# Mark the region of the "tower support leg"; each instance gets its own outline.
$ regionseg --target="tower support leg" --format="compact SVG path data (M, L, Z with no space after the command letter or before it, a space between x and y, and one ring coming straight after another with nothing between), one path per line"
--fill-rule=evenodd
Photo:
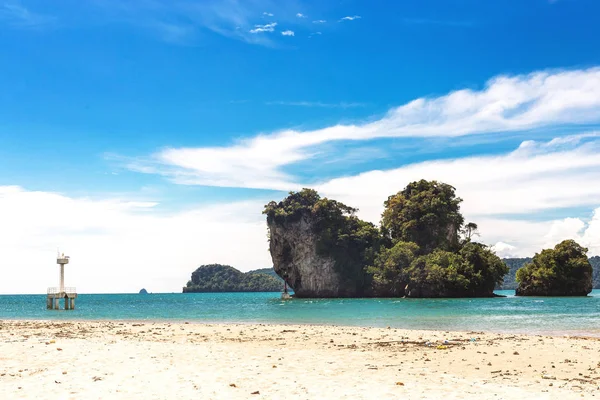
M75 309L75 298L71 298L70 301L70 309L73 310Z

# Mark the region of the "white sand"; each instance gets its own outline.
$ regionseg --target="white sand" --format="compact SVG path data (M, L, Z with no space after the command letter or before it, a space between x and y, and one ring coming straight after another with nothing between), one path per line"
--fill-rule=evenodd
M150 323L2 321L0 325L0 399L373 399L574 399L600 397L600 343L597 339L472 333L459 333L342 327L262 325L217 325ZM458 339L457 344L444 349L422 345L426 341L439 342L448 339Z

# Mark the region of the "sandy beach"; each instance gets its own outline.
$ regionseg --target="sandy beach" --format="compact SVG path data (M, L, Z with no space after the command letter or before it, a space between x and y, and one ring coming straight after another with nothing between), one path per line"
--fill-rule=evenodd
M186 323L1 321L0 326L0 399L276 399L437 399L441 398L482 399L574 399L600 397L600 342L597 338L512 335L475 332L412 331L396 329L292 325L222 325Z

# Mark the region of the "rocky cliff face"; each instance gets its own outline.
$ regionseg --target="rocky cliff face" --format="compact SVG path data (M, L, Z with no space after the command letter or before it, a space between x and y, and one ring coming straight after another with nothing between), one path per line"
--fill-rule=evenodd
M276 223L272 221L268 223L270 234L270 250L275 272L286 281L289 286L293 289L296 297L356 297L361 295L361 282L352 281L337 270L335 260L331 257L318 253L318 237L315 233L312 218L308 215L304 215L296 221L280 223Z

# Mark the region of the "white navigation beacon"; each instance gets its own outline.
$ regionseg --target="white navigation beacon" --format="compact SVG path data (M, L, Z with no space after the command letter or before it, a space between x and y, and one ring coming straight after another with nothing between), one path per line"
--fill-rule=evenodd
M73 310L75 307L75 298L77 298L76 288L72 287L65 287L65 265L69 264L70 257L58 252L57 257L57 264L60 265L59 287L49 287L47 293L47 309L60 310L60 305L59 300L64 298L64 310Z

